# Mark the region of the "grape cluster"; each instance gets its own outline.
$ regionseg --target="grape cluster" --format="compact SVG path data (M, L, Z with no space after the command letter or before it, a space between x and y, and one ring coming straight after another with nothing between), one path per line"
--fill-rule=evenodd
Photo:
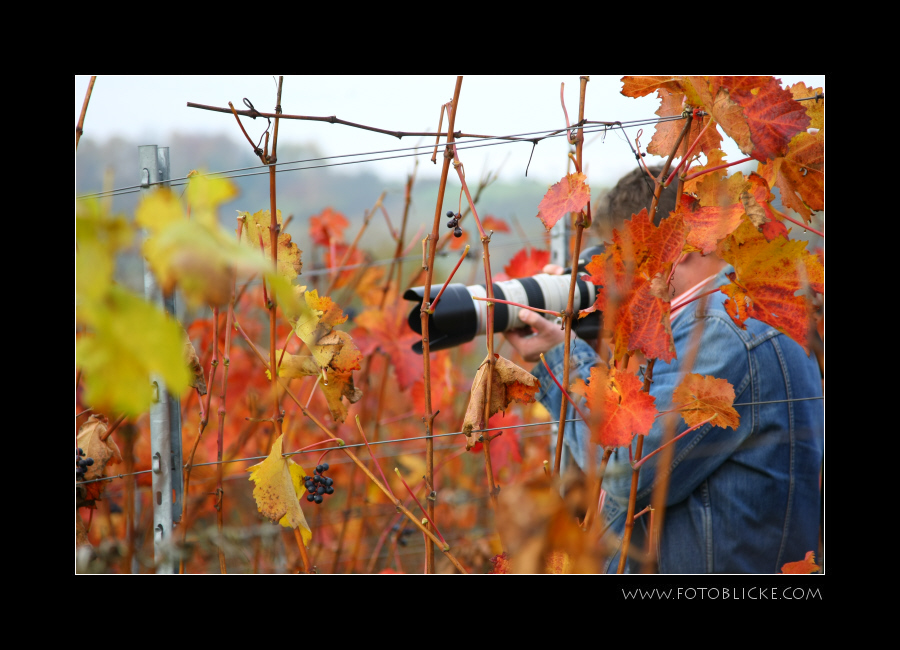
M446 224L448 228L454 229L454 236L458 238L462 236L463 232L459 226L459 221L460 217L459 213L455 213L452 211L448 211L446 214L450 220Z
M87 468L94 464L93 458L84 458L84 453L81 448L77 448L76 463L76 480L83 480L87 472Z
M334 493L333 479L329 477L325 477L324 474L329 468L327 462L316 466L314 476L311 477L307 476L305 482L305 486L308 492L307 497L307 501L319 504L323 502L325 495L330 495Z

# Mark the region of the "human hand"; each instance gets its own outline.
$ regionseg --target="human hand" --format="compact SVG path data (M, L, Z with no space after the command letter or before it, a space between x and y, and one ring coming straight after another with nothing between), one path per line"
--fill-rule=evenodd
M522 309L519 313L519 319L528 326L531 330L521 329L508 331L504 335L506 339L526 361L533 362L539 360L541 354L564 342L565 336L564 332L559 325L542 317L533 311Z

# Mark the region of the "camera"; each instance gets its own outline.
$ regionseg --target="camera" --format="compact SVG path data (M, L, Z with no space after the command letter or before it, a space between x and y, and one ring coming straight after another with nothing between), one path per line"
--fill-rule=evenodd
M486 285L449 284L433 312L428 318L430 350L437 351L453 347L472 340L477 335L486 333L487 302L473 299L476 297L487 297ZM494 298L557 312L564 311L568 302L571 269L566 269L563 275L538 274L530 277L493 283ZM519 316L521 308L501 303L494 303L494 331L498 333L525 327ZM414 332L421 334L421 307L424 297L424 287L416 287L407 290L402 297L416 304L409 314L407 322ZM574 307L576 311L590 307L595 302L597 286L577 276L574 298ZM573 329L578 336L589 339L598 337L602 315L597 311L573 322ZM581 251L577 273L585 274L585 266L593 256L601 254L605 246L595 246ZM431 286L429 303L435 299L443 284ZM423 354L422 342L418 341L412 345L413 351Z

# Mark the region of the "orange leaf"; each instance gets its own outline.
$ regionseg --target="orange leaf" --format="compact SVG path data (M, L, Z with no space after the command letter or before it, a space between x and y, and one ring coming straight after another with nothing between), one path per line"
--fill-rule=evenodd
M510 228L505 221L496 217L488 214L482 221L482 225L485 231L492 230L496 232L510 232Z
M824 292L824 269L818 257L805 250L807 242L780 238L769 242L750 221L746 221L718 246L718 255L735 267L735 273L728 274L732 283L720 288L729 298L725 303L726 310L739 327L750 316L774 327L792 338L809 352L807 341L808 318L806 298L797 294L808 283L817 294Z
M612 330L615 357L618 361L627 353L640 349L648 358L659 358L668 363L676 356L669 320L670 303L661 297L659 282L667 279L672 265L682 252L685 241L685 225L682 213L677 211L657 227L652 224L646 209L625 222L622 232L614 231L612 244L608 245L602 255L595 256L585 269L592 275L583 279L600 286L595 307L608 312L610 304L615 303L614 317L604 326Z
M507 275L512 279L529 277L543 272L543 267L549 263L550 256L549 251L525 247L516 254L504 268Z
M673 393L673 409L679 411L689 426L694 426L712 417L713 426L736 429L739 425L739 415L733 407L735 396L733 387L727 380L692 373L687 374Z
M647 152L658 156L665 157L671 153L675 143L684 126L683 120L661 122L657 124L654 134L647 148ZM661 88L658 93L662 103L656 113L661 117L667 117L683 114L685 95L681 92L674 92ZM711 117L707 116L692 120L691 130L682 141L675 157L682 157L686 154L687 150L699 136ZM698 147L700 151L708 154L719 147L722 139L716 128L712 126L706 130Z
M348 227L349 223L344 215L328 207L319 214L310 218L309 233L311 238L317 245L328 246L333 239L337 243L343 243L343 231Z
M261 238L266 259L271 259L272 252L271 243L271 212L267 210L262 210L252 214L245 212L240 213L244 218L244 222L241 232L241 241L257 251ZM301 253L296 244L291 241L291 235L280 231L276 239L277 251L277 272L289 281L293 280L302 270ZM276 221L279 225L283 223L280 209L276 211Z
M500 411L505 411L513 400L529 404L535 401L535 396L540 387L539 381L532 374L496 353L491 382L490 416ZM478 442L472 430L485 428L484 416L487 387L487 381L489 364L486 359L479 368L472 386L470 399L466 412L462 429L467 437L466 449L470 449Z
M537 217L541 220L548 231L567 213L580 211L590 200L590 188L585 182L585 175L580 172L567 175L548 190L539 205L539 211Z
M682 194L677 208L683 215L685 223L690 229L686 237L686 250L696 251L706 255L715 250L718 242L725 238L740 225L744 211L744 206L740 203L720 207L716 206L702 207L699 201L686 194Z
M784 155L792 138L809 126L810 120L803 105L795 100L790 90L782 88L779 80L769 77L763 85L758 77L722 77L711 80L711 85L715 84L716 79L722 83L718 90L712 112L723 128L738 144L743 152L762 162ZM735 110L735 106L739 106L741 110Z
M770 186L774 185L779 188L783 205L797 212L808 222L812 211L824 210L824 130L814 134L802 132L793 138L784 157L759 165L759 173L766 179Z
M667 89L671 91L677 91L681 89L680 80L679 76L660 75L662 76L625 76L621 79L623 86L621 93L624 96L636 98L645 96L661 88Z
M813 551L808 551L805 556L804 560L792 562L784 564L781 570L781 574L809 574L822 570L815 562L815 555Z
M810 118L809 128L824 129L824 98L817 100L808 100L803 103L807 114ZM811 88L801 81L789 87L789 89L794 99L799 100L805 98L813 97L819 94L823 94L823 87Z
M645 435L651 428L658 412L655 406L655 398L642 390L643 383L634 373L620 372L615 369L608 370L601 364L591 368L589 385L578 379L572 387L572 392L582 395L586 398L586 404L591 413L594 438L599 446L612 448L630 445L634 435Z

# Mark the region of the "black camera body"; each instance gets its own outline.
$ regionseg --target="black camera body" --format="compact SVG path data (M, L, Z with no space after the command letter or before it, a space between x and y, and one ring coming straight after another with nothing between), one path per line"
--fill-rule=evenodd
M473 299L487 296L486 285L449 284L428 321L430 350L437 351L453 347L472 340L475 336L486 332L487 302ZM565 311L568 301L571 268L562 275L542 274L493 284L494 298L557 312ZM494 302L494 331L498 333L525 327L518 316L522 308ZM424 297L424 287L416 287L405 291L403 298L416 303L409 315L407 323L414 332L421 334L421 307ZM597 311L573 322L573 328L578 336L589 339L598 337L602 318L601 312ZM576 282L574 307L576 311L590 307L596 299L596 286L578 277ZM577 274L585 274L585 266L593 256L603 253L604 246L595 246L581 252ZM431 287L429 303L434 300L442 285L438 284ZM423 354L422 342L418 341L411 347L416 353Z

